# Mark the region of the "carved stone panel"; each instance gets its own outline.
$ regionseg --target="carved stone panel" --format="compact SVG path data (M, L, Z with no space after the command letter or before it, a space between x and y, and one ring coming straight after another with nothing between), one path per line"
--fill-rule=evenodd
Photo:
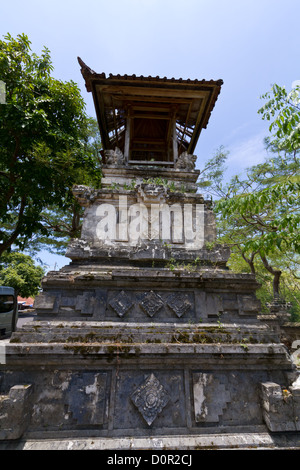
M67 398L68 406L67 410L71 420L75 420L78 425L101 425L105 422L106 399L107 377L107 373L81 372L73 375L70 383L70 387L68 391Z
M35 298L34 307L35 309L39 311L44 312L58 313L58 309L57 300L59 300L60 296L61 295L52 295L46 292L44 292L40 294Z
M164 303L161 298L161 297L151 290L151 291L145 294L142 301L140 303L141 308L151 317L152 317L163 307Z
M85 291L82 295L78 295L76 299L75 306L76 310L80 311L82 315L85 315L89 316L93 314L94 312L95 301L96 301L95 297L92 293L86 292Z
M217 423L227 406L227 403L231 401L230 393L228 391L225 384L220 379L220 378L211 373L202 373L198 372L193 374L193 389L194 405L195 419L196 423Z
M183 316L187 311L191 309L192 305L188 297L188 295L180 292L175 292L168 297L167 304L171 309L179 318Z
M140 386L132 393L131 398L133 402L149 426L151 425L158 415L163 409L167 404L169 400L169 396L163 386L158 380L153 373L145 380L145 382Z
M133 305L133 303L127 294L123 291L121 291L115 298L110 301L110 305L116 313L117 313L119 317L123 317Z
M49 315L59 314L60 318L65 318L70 319L73 317L99 318L104 315L106 304L106 293L105 289L99 289L91 289L85 290L81 289L75 290L69 289L65 289L53 294L44 293L38 296L36 300L35 307L40 314Z
M107 296L107 305L105 317L113 320L117 314L119 318L124 318L128 321L149 321L153 318L157 321L178 321L179 318L182 322L195 319L195 298L193 291L180 291L174 292L167 290L125 290L121 291L115 290L109 290Z
M35 395L31 419L31 424L37 429L44 429L48 430L61 429L72 429L94 426L101 426L105 424L107 419L106 414L107 410L108 388L108 373L97 370L86 371L60 370L56 370L50 374L46 374L37 381L34 391Z
M113 429L127 429L129 434L134 433L136 429L141 429L146 430L150 428L154 430L170 428L170 429L183 428L186 424L186 400L183 370L170 369L165 366L163 370L159 369L154 370L147 368L143 370L136 366L135 370L129 368L125 370L119 370L114 386L114 406Z

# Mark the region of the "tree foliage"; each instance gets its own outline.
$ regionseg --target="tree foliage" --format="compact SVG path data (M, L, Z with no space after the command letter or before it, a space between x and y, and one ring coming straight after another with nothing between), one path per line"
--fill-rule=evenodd
M0 285L9 286L14 288L17 294L25 298L28 297L34 297L38 294L44 272L40 266L36 266L31 257L22 253L14 252L7 253L7 252L2 255L0 262Z
M279 296L293 302L294 318L300 319L300 188L299 129L300 113L298 88L287 94L284 88L274 85L271 91L262 97L268 101L259 111L263 118L270 120L270 136L265 139L266 147L266 160L262 163L248 168L245 176L234 176L229 183L223 185L219 175L216 181L212 180L210 187L214 189L218 199L215 205L219 234L218 242L223 242L230 246L232 254L228 265L234 269L245 269L255 274L262 285L260 295L265 302Z
M226 197L218 202L217 209L221 212L223 219L237 216L242 224L247 228L248 234L245 238L243 251L258 251L263 255L267 255L278 249L282 251L291 250L300 253L300 209L299 205L300 187L299 134L300 108L289 101L289 96L295 97L294 91L288 95L279 86L273 86L275 96L268 101L264 107L259 110L268 119L275 114L276 110L280 112L270 126L270 130L277 129L276 134L267 140L268 148L275 153L266 162L248 170L246 179L242 180L236 176L232 181L229 187L230 197ZM291 107L293 111L293 119L291 119ZM270 98L269 94L263 96Z
M197 185L201 191L205 191L211 198L221 198L226 197L227 191L227 185L224 184L224 173L226 170L225 164L229 153L224 146L220 146L215 152L213 156L206 162L203 169L201 169L197 184Z
M0 77L6 86L6 103L0 105L0 183L1 187L0 200L0 255L14 246L25 249L32 238L38 234L47 237L50 233L51 227L45 223L44 211L55 207L61 210L69 209L74 202L71 190L73 183L84 183L90 178L100 178L101 174L95 154L89 145L88 129L89 121L85 113L85 106L78 87L73 81L63 82L55 79L50 75L53 69L48 48L44 48L40 56L31 52L31 44L27 36L22 34L15 39L8 34L0 43Z
M299 281L300 257L298 246L298 240L299 232L293 228L298 225L297 219L299 215L299 198L290 188L286 189L286 177L297 174L300 168L300 162L296 161L293 154L278 155L271 153L264 162L247 169L246 178L235 176L226 186L223 197L216 202L215 208L218 224L218 241L227 244L231 249L231 256L229 262L230 268L252 272L263 286L259 294L265 302L270 301L272 297L284 296L296 305L297 315L300 320L300 285ZM284 181L284 185L277 182Z
M261 97L267 101L264 106L258 111L262 116L265 119L271 122L269 129L272 134L272 143L280 150L284 150L290 153L296 152L300 147L300 88L298 85L288 93L286 89L276 84L272 85L272 90Z
M41 221L47 232L46 236L38 232L32 236L28 245L28 250L32 255L36 255L39 251L44 250L48 251L54 254L64 255L70 239L80 237L82 225L83 209L72 195L72 188L68 188L66 201L63 207L56 205L49 206L44 209L41 214ZM102 175L99 160L99 153L101 148L100 135L97 122L94 118L88 118L86 128L84 132L83 149L84 152L93 156L94 162L94 167L90 168L80 168L77 175L75 175L75 183L99 187Z

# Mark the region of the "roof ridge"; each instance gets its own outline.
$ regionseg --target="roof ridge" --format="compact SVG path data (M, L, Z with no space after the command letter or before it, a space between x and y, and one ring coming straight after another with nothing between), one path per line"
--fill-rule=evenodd
M104 72L100 73L101 74L97 73L88 66L85 63L79 56L78 61L81 67L81 71L84 76L89 75L94 77L92 78L99 78L109 80L111 79L116 80L125 80L158 81L178 83L187 83L194 84L209 83L220 86L224 83L222 79L215 80L211 79L210 80L202 79L184 79L181 77L177 79L173 77L172 78L156 76L155 77L150 75L148 76L132 74L133 75L123 74L125 75L109 73L108 77Z

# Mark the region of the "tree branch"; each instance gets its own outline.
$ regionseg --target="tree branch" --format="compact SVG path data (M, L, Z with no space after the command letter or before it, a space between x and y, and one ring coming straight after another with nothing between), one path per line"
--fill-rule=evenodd
M279 292L280 278L282 271L280 270L274 269L269 263L265 256L260 251L259 253L264 266L268 272L270 272L273 276L273 291L274 297L275 297L279 296Z
M26 205L26 197L24 196L21 200L20 208L18 217L18 221L16 225L15 229L10 235L7 240L0 244L0 256L8 249L11 247L11 246L16 240L21 231L22 220L24 212Z

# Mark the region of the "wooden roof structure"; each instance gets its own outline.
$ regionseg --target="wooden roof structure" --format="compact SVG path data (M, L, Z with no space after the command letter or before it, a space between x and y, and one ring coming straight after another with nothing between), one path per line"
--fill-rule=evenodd
M139 76L133 75L111 75L107 76L103 73L99 74L90 69L82 60L78 58L87 91L92 92L102 143L104 150L114 150L117 146L126 157L129 164L146 164L155 161L155 164L173 165L179 155L184 152L192 155L195 148L202 129L206 127L224 81L189 80Z

